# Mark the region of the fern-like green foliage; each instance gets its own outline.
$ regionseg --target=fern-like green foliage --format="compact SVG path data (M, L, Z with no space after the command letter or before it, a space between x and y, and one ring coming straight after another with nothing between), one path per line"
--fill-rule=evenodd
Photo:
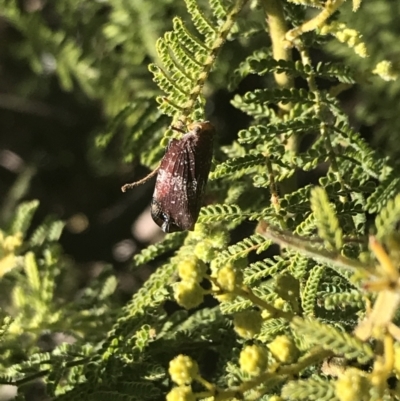
M339 222L329 203L328 198L322 188L315 188L312 192L311 203L311 207L316 217L316 221L318 228L318 234L320 238L324 239L327 246L331 246L336 249L340 249L342 245L342 231L339 225Z
M81 374L82 366L75 361L85 360L84 354L89 355L93 349L89 342L97 330L92 320L101 318L105 328L110 325L111 311L107 305L111 305L110 298L116 289L116 280L109 269L103 272L96 282L86 289L78 301L73 302L66 300L55 302L56 294L62 291L69 279L65 275L68 263L61 253L57 243L63 227L64 222L47 219L29 234L29 225L39 204L38 200L21 204L14 213L8 226L4 231L0 229L0 263L1 279L0 283L3 305L6 298L11 312L9 316L2 310L2 327L0 352L2 356L1 371L3 383L16 384L25 382L24 377L34 371L41 377L41 371L49 373L48 380L49 388L56 390L64 373ZM75 342L83 332L89 341L84 344L71 348L66 344L54 348L61 338L68 342ZM55 348L52 353L38 352L38 347L43 350ZM52 367L54 371L44 369L45 366ZM100 307L100 300L105 303Z
M144 249L139 253L134 256L133 262L132 266L134 267L143 265L149 261L151 261L169 251L174 250L182 244L185 237L187 233L174 233L155 245L151 245Z
M306 284L304 288L304 294L307 296L302 298L302 307L306 315L313 316L314 312L315 303L317 295L317 291L319 282L322 277L324 269L322 266L315 266L311 271Z
M66 91L77 85L87 96L102 99L108 124L95 135L90 155L93 163L103 175L115 170L120 161L157 167L168 139L176 134L168 125L184 129L188 122L208 119L223 131L228 124L218 116L219 89L231 90L231 105L241 124L227 141L216 134L214 159L207 192L194 232L174 233L133 255L132 270L151 263L158 268L122 308L113 297L118 281L108 267L73 300L63 296L71 266L58 244L64 223L47 217L34 229L30 229L38 201L23 202L0 230L0 383L21 386L39 377L45 384L48 397L57 400L173 400L177 399L320 400L344 401L361 399L396 400L399 394L387 383L398 378L399 331L398 296L400 189L399 163L384 156L351 125L354 117L338 96L356 83L368 92L378 78L368 63L381 57L386 46L370 45L370 59L353 60L365 55L369 43L352 26L353 14L343 2L214 0L162 1L156 4L143 1L85 2L61 0L51 9L63 18L54 29L40 12L23 12L16 2L0 0L0 15L24 37L21 54L39 74L46 68L40 55L49 54L57 61L53 71ZM366 338L360 339L356 329L364 320L372 326ZM367 6L367 13L380 7L387 13L388 5L381 0ZM387 310L395 310L383 326L376 315ZM77 17L81 26L81 43L73 33ZM383 93L390 93L390 83L379 83ZM57 335L63 335L63 341L48 344ZM315 6L312 19L304 10ZM356 389L367 389L368 399ZM343 56L338 63L334 53ZM371 122L361 110L364 121Z
M346 357L350 359L355 358L361 363L365 362L373 357L373 352L370 346L355 338L351 334L339 332L335 327L328 327L316 321L308 320L304 320L299 318L295 318L292 323L292 326L295 330L297 336L304 336L306 341L316 345L321 345L324 349L329 350Z
M326 380L315 379L311 378L306 380L300 380L295 383L293 382L286 384L282 390L282 394L285 399L292 400L334 400L338 400L335 396L335 389L332 383Z

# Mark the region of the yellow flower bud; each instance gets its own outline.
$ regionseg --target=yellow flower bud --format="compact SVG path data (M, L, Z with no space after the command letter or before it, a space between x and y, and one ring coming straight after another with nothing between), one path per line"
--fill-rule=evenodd
M388 81L393 81L397 79L398 77L398 73L393 70L393 66L391 62L386 60L384 60L377 64L375 68L372 72L375 74L380 76L383 80Z
M348 368L342 376L339 377L335 384L335 394L337 398L341 401L363 401L369 400L369 384L363 373L359 370L355 368Z
M178 267L178 274L180 278L184 281L194 281L198 282L202 281L208 267L199 259L195 258L186 259L179 262Z
M368 54L366 46L364 42L362 42L360 43L354 47L354 50L356 54L363 58L368 57Z
M257 345L251 345L247 346L241 351L239 359L240 368L245 372L251 375L256 375L260 374L264 370L265 370L268 364L268 354L266 349Z
M174 297L178 304L183 307L187 309L195 308L203 302L204 292L203 288L195 281L182 281L175 284L174 289Z
M197 363L193 359L188 356L184 355L178 355L177 357L170 361L169 366L169 373L173 382L174 382L180 386L187 384L189 384L197 377L199 373L199 369Z
M242 285L243 280L243 276L242 272L235 268L233 265L230 264L218 270L217 275L217 281L220 288L228 292L232 292L238 287Z
M290 363L294 362L297 358L299 354L299 352L292 338L285 335L281 335L276 337L268 346L269 350L270 350L272 355L279 361L285 363Z
M189 386L179 386L181 387L176 387L171 390L167 395L166 397L166 401L196 401L196 398L192 391L191 387Z
M21 246L22 242L22 233L17 233L17 234L5 237L3 240L1 245L4 250L6 253L10 253L14 252L15 249Z

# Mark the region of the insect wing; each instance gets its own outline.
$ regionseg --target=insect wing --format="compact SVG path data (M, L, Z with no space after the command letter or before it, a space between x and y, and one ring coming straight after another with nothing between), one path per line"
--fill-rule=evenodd
M192 149L188 148L185 140L171 140L160 166L158 174L151 207L152 216L155 222L166 232L171 232L192 229L194 224L189 208L188 191L187 185L190 174L190 165L194 163L194 156Z
M210 123L196 123L192 125L193 129L180 140L172 139L161 163L157 179L151 207L151 213L154 220L165 232L170 232L186 230L193 230L198 217L211 164L212 152L212 142L214 129Z

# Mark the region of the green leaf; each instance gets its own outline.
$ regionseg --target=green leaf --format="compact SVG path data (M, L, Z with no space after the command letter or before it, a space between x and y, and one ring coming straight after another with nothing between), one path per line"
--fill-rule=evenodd
M41 285L39 272L36 260L34 255L33 252L28 252L25 256L25 261L24 268L28 281L29 286L31 290L35 292L39 292Z
M311 208L316 218L316 223L318 231L318 235L323 239L328 246L334 249L341 249L343 243L342 236L342 230L340 227L338 218L333 207L330 203L327 195L323 188L317 187L311 191Z
M302 292L301 297L302 307L305 315L310 316L314 316L315 303L316 301L319 282L323 275L325 268L324 266L315 266L310 272L308 279Z
M347 307L353 307L360 308L364 307L365 303L366 303L366 299L365 295L359 292L355 291L350 291L352 292L329 293L323 295L324 303L324 307L328 310L332 310L338 308L343 309Z
M234 158L230 159L226 162L219 164L213 172L211 173L209 179L213 180L228 176L234 174L238 178L246 174L254 168L257 167L265 166L266 160L265 155L261 154L251 154L242 157Z
M239 207L240 206L234 205L217 204L203 207L200 211L198 222L204 223L222 221L227 221L230 223L241 221L246 218L246 217Z
M386 205L382 208L380 212L376 217L375 222L377 231L376 236L379 241L383 241L392 235L397 233L397 225L400 220L400 193L395 198L388 201Z
M284 103L282 104L293 103L306 103L315 104L315 98L314 94L303 89L257 89L252 92L247 92L244 96L236 95L232 101L232 103L235 107L252 116L260 116L265 107L269 104Z
M374 353L369 344L363 342L354 336L354 335L342 332L333 327L313 319L304 319L296 317L291 321L291 326L297 336L305 337L306 340L311 344L320 346L326 350L329 350L333 352L337 355L343 355L348 359L356 359L361 363L365 363L374 357Z
M294 380L284 385L282 389L281 395L284 399L288 400L311 401L339 401L335 394L335 386L333 382L328 380L316 379L311 378L304 380Z
M39 205L39 201L34 200L32 201L23 203L19 205L13 218L10 231L13 235L14 234L21 232L24 236L29 227L34 214L37 209Z
M157 244L151 245L145 248L138 254L134 255L133 259L132 268L138 267L143 265L170 251L178 248L183 242L187 235L187 232L178 232L176 233L172 233L165 237L163 241L158 242Z

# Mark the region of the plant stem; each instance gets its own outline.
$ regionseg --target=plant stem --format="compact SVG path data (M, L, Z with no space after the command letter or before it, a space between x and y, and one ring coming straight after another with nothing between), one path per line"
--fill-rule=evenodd
M272 52L274 60L284 60L289 61L292 59L291 50L284 47L284 41L285 35L288 29L284 16L282 5L282 2L278 0L264 0L263 4L266 16L266 20L269 27L269 32L272 44ZM284 88L293 87L293 77L285 73L274 73L275 80L278 86ZM290 104L280 105L283 110L290 110L291 108Z

